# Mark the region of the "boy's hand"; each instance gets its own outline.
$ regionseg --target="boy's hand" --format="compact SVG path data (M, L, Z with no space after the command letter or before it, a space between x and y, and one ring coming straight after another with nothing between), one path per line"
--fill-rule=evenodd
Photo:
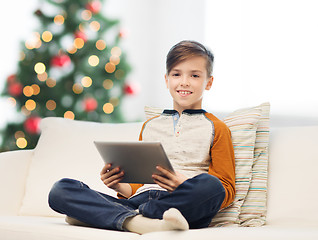
M120 168L119 167L112 169L111 168L111 164L106 164L103 168L100 174L101 178L101 179L106 186L116 191L118 191L120 187L120 183L119 183L122 179L124 175L124 172L120 170Z
M155 174L152 175L152 177L155 183L164 188L170 192L172 192L181 184L188 179L186 177L180 173L177 172L173 173L159 166L157 166L157 171L158 169L161 173L161 175Z

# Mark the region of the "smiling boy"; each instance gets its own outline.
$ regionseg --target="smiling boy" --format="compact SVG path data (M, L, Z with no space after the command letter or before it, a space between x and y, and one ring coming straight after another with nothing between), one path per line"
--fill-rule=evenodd
M168 88L173 99L173 104L174 110L177 110L181 115L184 109L202 109L202 101L204 90L210 90L212 85L213 77L209 76L206 68L207 62L205 58L201 56L195 56L181 62L172 68L165 76L166 84Z
M202 44L192 41L182 41L171 48L167 56L165 81L173 100L173 110L164 110L162 114L146 121L143 126L140 135L140 141L160 141L164 148L176 172L172 173L158 166L161 175L153 175L154 184L129 184L120 182L124 174L119 168L112 169L107 163L101 172L101 179L107 187L111 188L118 192L119 199L91 190L84 184L75 180L63 179L55 184L50 193L49 199L50 207L56 211L67 215L67 221L74 224L83 223L100 228L122 230L140 233L140 234L154 231L183 230L207 227L218 211L227 206L233 201L235 193L235 171L234 154L230 131L224 123L211 114L202 109L202 99L205 90L210 90L213 81L212 72L214 57Z

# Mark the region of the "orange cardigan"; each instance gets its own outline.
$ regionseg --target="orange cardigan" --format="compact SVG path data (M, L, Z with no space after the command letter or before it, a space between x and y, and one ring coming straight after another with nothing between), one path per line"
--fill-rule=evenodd
M208 173L218 178L221 182L225 190L226 195L221 207L221 208L225 208L233 202L235 195L235 164L234 151L231 138L231 133L228 127L220 120L210 113L204 113L207 119L213 122L214 128L214 137L212 147L210 152L211 160L209 168ZM130 184L132 190L132 194L135 194L138 188L144 185L142 184ZM140 142L142 139L142 134L147 122L152 120L153 118L145 122L143 125L139 138ZM119 193L118 198L124 198Z

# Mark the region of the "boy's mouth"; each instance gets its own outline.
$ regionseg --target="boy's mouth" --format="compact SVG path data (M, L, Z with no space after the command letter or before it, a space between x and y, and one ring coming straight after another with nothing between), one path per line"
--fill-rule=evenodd
M192 92L191 91L183 90L177 90L178 94L181 96L187 96L192 94Z

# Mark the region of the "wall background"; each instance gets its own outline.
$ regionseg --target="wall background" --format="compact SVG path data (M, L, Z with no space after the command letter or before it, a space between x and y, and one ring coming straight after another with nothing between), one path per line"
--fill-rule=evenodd
M318 17L316 13L318 8L318 2L314 0L191 0L106 0L104 10L109 17L119 18L127 36L122 42L134 71L129 75L130 80L138 82L141 87L141 93L135 97L127 97L124 103L124 108L129 120L144 119L143 106L147 105L165 108L173 107L164 83L165 65L165 56L172 45L184 39L190 39L200 41L209 47L215 53L215 60L214 83L211 91L207 92L204 101L204 108L209 111L224 112L232 111L238 108L256 105L266 101L271 101L273 115L294 116L299 119L306 118L318 122L318 98L316 93L318 84L318 43ZM0 64L0 89L2 89L7 76L15 71L18 59L20 42L25 40L37 27L37 22L33 14L40 1L36 0L18 0L5 2L5 7L0 15L0 21L2 33L0 40L1 51ZM0 99L0 129L7 120L15 118L12 109L5 99Z

